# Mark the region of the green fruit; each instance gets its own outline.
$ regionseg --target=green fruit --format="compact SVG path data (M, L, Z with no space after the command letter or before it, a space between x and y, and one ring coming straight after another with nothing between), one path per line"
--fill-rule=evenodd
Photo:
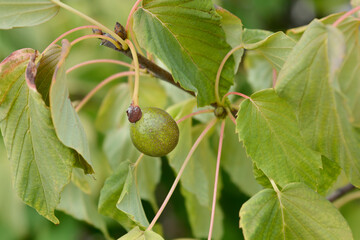
M177 124L171 116L165 111L158 108L151 107L142 109L142 115L140 119L134 123L130 123L130 133L131 139L136 148L141 152L147 155L155 157L165 156L175 148L178 142L179 136L179 130Z

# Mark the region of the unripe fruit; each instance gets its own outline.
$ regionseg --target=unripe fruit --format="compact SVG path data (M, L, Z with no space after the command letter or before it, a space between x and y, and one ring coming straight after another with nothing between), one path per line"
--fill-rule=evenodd
M130 133L131 139L136 148L141 152L147 155L155 157L165 156L175 148L178 142L179 136L179 130L177 124L171 116L165 111L161 109L152 107L151 107L141 109L142 115L140 119L134 123L130 123Z

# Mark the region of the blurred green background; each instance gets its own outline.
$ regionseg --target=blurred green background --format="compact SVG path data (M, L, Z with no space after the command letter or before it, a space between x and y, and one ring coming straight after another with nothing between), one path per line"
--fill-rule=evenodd
M61 212L56 213L61 223L57 226L49 222L37 214L35 210L28 207L21 203L16 196L11 185L10 165L6 157L6 153L0 136L0 240L26 239L104 239L101 232L87 223L77 220ZM319 18L335 12L344 11L350 9L349 0L218 0L214 2L238 16L246 28L256 28L274 31L282 30L307 24L315 17ZM63 32L75 27L88 24L83 20L71 14L64 10L60 10L59 14L50 21L36 27L7 30L0 30L0 60L2 60L12 52L21 48L32 48L41 51L50 43ZM94 123L97 111L105 92L112 86L108 86L94 97L82 112L80 117L84 123L91 147L92 153L92 159L97 176L97 180L93 187L95 193L99 191L103 182L109 171L101 146L103 141L103 135L94 130ZM116 21L125 25L128 13L136 0L121 0L117 1L109 0L74 0L65 2L112 28ZM224 223L225 229L224 239L239 239L241 232L238 228L238 209L248 198L239 191L230 181L228 176L223 171L223 185L228 187L222 189L220 202L223 208L225 217ZM117 65L105 64L99 64L91 67L85 67L71 73L68 82L72 99L80 99L100 81L113 73L124 70ZM189 236L191 231L188 223L182 196L177 189L171 202L163 216L162 222L171 222L176 225L176 229L164 229L167 239ZM74 47L67 62L68 66L72 66L83 61L99 58L109 58L130 61L116 52L100 46L98 41L88 40L82 42ZM343 213L355 230L355 237L360 240L360 230L354 224L360 222L360 201L344 206ZM170 167L163 161L163 175L157 191L160 199L162 199L174 180L174 176ZM120 227L108 219L110 236L121 236L125 231ZM85 31L71 35L71 40L90 31ZM149 204L144 203L149 215L153 214Z

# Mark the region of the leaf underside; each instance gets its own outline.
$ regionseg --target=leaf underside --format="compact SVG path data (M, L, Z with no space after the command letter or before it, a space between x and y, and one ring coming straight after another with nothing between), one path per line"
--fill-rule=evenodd
M72 151L63 145L57 137L51 118L49 110L43 101L41 95L34 89L27 86L25 79L25 69L30 57L35 52L30 49L23 49L15 52L2 62L0 66L0 78L1 88L6 90L0 94L0 125L8 155L9 160L11 161L13 174L13 183L17 193L24 202L34 208L42 215L55 223L60 223L54 214L54 210L59 202L61 192L66 184L70 181L72 168L75 162L75 157Z
M36 25L40 24L49 20L57 14L59 10L59 6L53 3L49 0L0 0L0 29L9 29L17 27L27 27Z

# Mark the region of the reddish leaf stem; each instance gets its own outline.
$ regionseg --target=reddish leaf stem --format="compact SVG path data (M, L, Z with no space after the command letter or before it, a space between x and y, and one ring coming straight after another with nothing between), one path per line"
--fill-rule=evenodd
M272 73L273 87L274 89L276 84L277 78L277 73L276 69L273 68L272 71L273 75Z
M234 116L229 109L227 109L227 113L232 122L236 125L236 120Z
M223 100L224 101L227 96L232 95L237 95L242 97L246 99L250 99L248 100L252 99L248 96L244 94L237 92L228 92L228 93L224 95Z
M43 52L43 54L48 50L50 46L51 46L57 42L62 39L66 36L74 32L84 29L90 29L88 28L94 29L94 28L98 29L98 27L94 25L87 25L85 26L81 26L70 30L62 34L47 46L47 47Z
M97 39L101 38L99 39L104 39L110 42L116 46L117 48L121 49L121 47L119 43L113 39L107 36L103 35L93 34L88 34L90 35L85 35L76 39L71 42L71 46L73 46L77 43L83 40L88 39L97 38Z
M215 214L216 202L217 190L219 174L220 166L221 154L223 142L225 125L225 121L222 121L220 134L218 151L216 167L215 178L213 194L213 198L211 215L209 231L208 238L208 240L211 240L213 228Z
M360 11L360 6L356 7L352 9L343 15L333 23L333 27L336 27L344 20L349 16L358 11Z
M103 87L114 80L125 76L135 75L135 72L131 71L126 71L128 72L123 72L115 74L107 78L100 83L86 95L76 107L75 109L78 113L82 107L86 104L93 95Z
M142 0L137 0L131 10L128 16L126 25L125 30L128 31L131 19L133 15L141 1Z
M66 72L67 74L78 68L91 64L100 63L111 63L120 65L131 68L135 68L130 64L122 61L110 59L94 59L96 60L91 60L83 62L73 66L74 67L69 68Z
M226 62L231 55L238 50L243 48L243 46L241 45L239 45L228 52L223 59L218 69L215 81L215 94L216 100L219 105L222 104L224 104L224 102L221 103L220 100L219 86L221 73L224 66Z
M183 117L176 121L177 125L178 124L183 121L193 116L201 114L206 113L214 112L214 109L206 109L202 110L195 112L189 114Z
M166 206L172 195L182 175L184 170L195 150L206 134L215 124L217 120L216 118L209 123L200 135L190 150L183 164L180 169L176 178L163 203L150 224L147 229L149 231L151 230L157 221Z

